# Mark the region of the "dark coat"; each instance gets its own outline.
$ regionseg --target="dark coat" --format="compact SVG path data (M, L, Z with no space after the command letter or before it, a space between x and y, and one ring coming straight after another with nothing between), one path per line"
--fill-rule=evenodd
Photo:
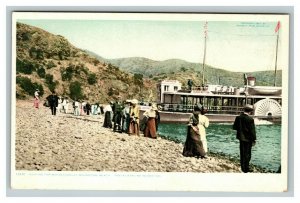
M254 119L248 115L244 113L240 114L242 115L237 116L234 122L233 129L238 131L237 132L236 138L243 141L247 141L252 142L256 140L256 133L255 128Z
M50 95L46 98L49 104L49 106L52 106L57 107L58 105L58 96L56 95Z

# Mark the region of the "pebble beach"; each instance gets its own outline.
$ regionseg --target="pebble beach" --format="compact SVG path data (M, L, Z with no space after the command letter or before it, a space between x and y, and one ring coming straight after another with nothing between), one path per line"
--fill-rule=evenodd
M152 139L141 136L130 136L124 133L117 133L110 129L102 127L104 115L88 115L78 116L57 112L56 116L51 115L51 109L40 105L39 109L33 108L33 101L17 101L16 106L16 124L12 124L15 129L15 170L45 171L106 171L129 172L190 172L213 173L217 172L240 173L240 167L238 163L209 153L206 159L197 159L193 157L184 157L182 154L183 148L183 144L160 138L156 139Z

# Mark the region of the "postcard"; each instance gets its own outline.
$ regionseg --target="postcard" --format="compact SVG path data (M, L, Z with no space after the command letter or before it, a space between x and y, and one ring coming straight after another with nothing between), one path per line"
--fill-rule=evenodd
M71 190L172 191L241 192L288 192L288 110L289 36L289 15L285 14L154 13L12 12L12 67L11 185L12 189Z

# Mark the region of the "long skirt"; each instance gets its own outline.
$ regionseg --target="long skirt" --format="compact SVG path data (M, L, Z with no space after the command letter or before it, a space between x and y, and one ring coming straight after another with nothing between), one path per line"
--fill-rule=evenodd
M200 135L195 132L193 128L190 126L188 126L187 135L187 136L183 152L183 156L192 157L204 157L206 153L205 152L203 146L203 145L200 139Z
M123 132L128 133L130 121L130 115L128 114L126 114L124 118L123 116L123 121L122 128Z
M111 113L113 112L107 111L105 113L104 124L103 122L103 127L110 128L112 128Z
M156 133L156 129L155 118L148 118L148 119L144 133L145 138L146 137L155 138L157 137Z
M34 106L35 108L39 108L39 99L35 98L34 101Z
M129 128L128 134L131 135L131 134L134 135L139 135L137 136L141 135L139 133L139 123L135 121L132 120L134 119L130 119Z

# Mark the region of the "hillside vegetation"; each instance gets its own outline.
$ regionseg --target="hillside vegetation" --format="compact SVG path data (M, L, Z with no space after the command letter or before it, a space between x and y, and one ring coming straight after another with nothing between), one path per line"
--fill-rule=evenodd
M156 61L146 58L138 57L115 59L106 59L90 51L77 48L70 44L67 39L59 35L54 35L39 28L20 23L17 23L16 74L16 95L18 99L24 99L33 96L35 89L39 89L42 96L45 97L54 90L61 96L66 96L72 99L79 99L102 103L115 100L117 96L121 96L123 100L135 98L139 100L152 101L156 101L156 84L160 81L166 79L179 80L185 87L190 78L195 85L201 85L203 72L202 64L198 63L191 63L183 60L173 59L162 61ZM232 72L205 65L205 84L217 84L229 86L243 86L244 82L244 73L240 72ZM247 75L256 77L256 85L273 85L273 71L256 72L247 73ZM277 78L277 85L281 86L281 71L278 71Z
M82 50L75 47L71 44L62 36L58 35L54 35L41 29L21 23L17 23L17 38L16 79L16 95L18 99L22 99L32 97L35 89L39 89L42 96L44 97L51 93L54 89L58 95L66 96L72 99L79 99L88 100L92 102L107 102L115 99L120 95L122 99L133 98L141 99L142 97L147 98L149 91L155 90L155 86L150 80L144 79L142 75L128 73L121 70L116 66L109 63L102 62Z

